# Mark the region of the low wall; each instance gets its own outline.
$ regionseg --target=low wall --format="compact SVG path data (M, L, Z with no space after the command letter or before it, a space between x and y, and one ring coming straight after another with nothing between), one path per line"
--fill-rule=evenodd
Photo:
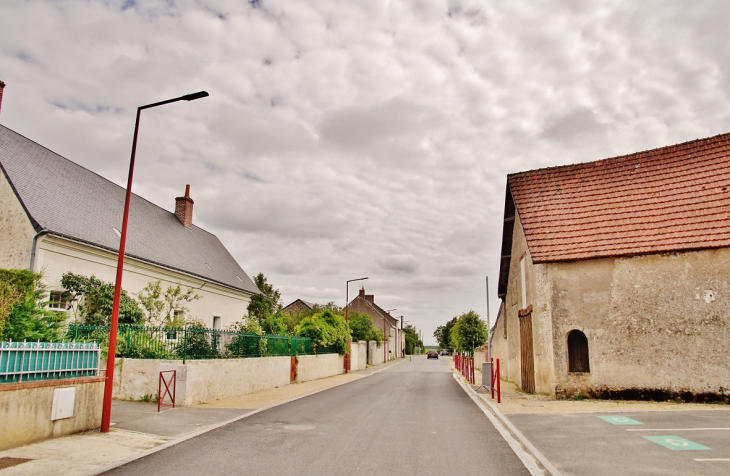
M96 428L101 425L104 381L104 377L86 377L82 378L62 379L0 384L0 420L3 429L0 433L0 451L30 443ZM75 388L73 403L73 416L52 421L52 409L55 390L68 388Z
M378 365L384 363L383 347L382 343L378 344L377 342L373 341L368 341L369 350L368 351L368 365Z
M318 379L340 374L344 372L344 356L337 354L323 354L321 355L303 355L297 357L297 371L296 382L302 382Z
M368 341L356 341L352 342L351 357L350 367L352 371L363 370L367 368L367 349Z
M190 360L183 364L179 361L117 358L115 363L114 398L123 399L139 399L146 394L157 395L160 371L177 370L176 405L187 406L209 402L228 397L246 394L290 384L291 357L283 356L239 359Z
M202 360L189 360L183 365L181 361L120 358L115 360L114 398L139 400L146 395L154 396L158 393L159 371L176 370L176 404L180 406L188 406L209 402L228 397L247 394L291 384L291 357L278 357ZM301 382L338 375L344 372L344 357L338 354L297 356L296 381ZM358 343L358 358L362 355L362 360L358 364L358 369L365 368L365 346Z

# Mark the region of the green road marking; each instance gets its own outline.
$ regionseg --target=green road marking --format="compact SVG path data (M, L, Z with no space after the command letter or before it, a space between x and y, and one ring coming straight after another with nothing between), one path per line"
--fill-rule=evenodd
M672 450L712 450L710 448L677 436L646 436L642 437Z
M636 420L623 416L597 416L601 419L615 425L642 425L642 423Z

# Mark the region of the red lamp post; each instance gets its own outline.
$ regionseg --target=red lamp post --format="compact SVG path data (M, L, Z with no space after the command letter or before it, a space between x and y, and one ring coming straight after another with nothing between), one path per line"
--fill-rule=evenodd
M127 228L136 151L140 116L141 110L151 108L183 100L189 101L210 96L205 90L176 98L138 107L135 126L125 202L119 249L111 320L105 384L101 428L101 432L108 432L110 428L111 410L117 331L122 284L122 279Z
M345 311L346 323L349 329L349 283L354 281L367 280L369 277L365 277L346 281L346 300ZM350 360L351 344L352 340L351 337L348 343L349 351L345 358L345 370L346 375L350 370Z

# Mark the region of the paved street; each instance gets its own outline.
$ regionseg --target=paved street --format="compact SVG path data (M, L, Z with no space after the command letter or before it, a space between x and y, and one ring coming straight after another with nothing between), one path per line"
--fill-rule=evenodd
M418 358L400 363L378 374L255 414L116 469L106 474L154 474L158 475L203 474L313 474L322 475L352 473L379 474L476 474L523 475L529 473L494 427L454 380L446 361Z
M514 414L506 416L550 462L565 475L707 475L730 474L730 410L633 412L628 410L620 413L552 413Z

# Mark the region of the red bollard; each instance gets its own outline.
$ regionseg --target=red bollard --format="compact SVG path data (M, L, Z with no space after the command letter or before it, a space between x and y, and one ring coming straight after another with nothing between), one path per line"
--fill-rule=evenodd
M497 367L497 387L498 403L501 403L501 388L500 367L499 359L498 358L496 363Z
M491 358L490 361L490 382L491 394L491 398L494 399L495 389L495 385L494 387L495 381L494 377L495 373L494 362L494 358Z

